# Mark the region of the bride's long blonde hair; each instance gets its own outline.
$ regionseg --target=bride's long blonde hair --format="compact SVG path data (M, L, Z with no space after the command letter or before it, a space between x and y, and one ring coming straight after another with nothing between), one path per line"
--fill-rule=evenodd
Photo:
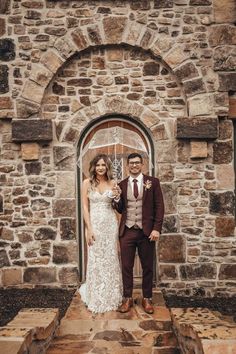
M112 165L111 161L107 155L103 154L99 154L95 156L90 162L89 170L90 180L91 185L96 187L99 183L99 180L97 179L96 170L96 166L99 160L103 159L106 165L106 172L105 176L108 182L109 181L113 179L112 169Z

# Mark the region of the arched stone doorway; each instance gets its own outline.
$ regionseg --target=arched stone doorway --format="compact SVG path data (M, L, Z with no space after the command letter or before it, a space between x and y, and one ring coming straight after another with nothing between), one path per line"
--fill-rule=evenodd
M130 130L130 134L137 133L145 145L148 152L148 158L144 164L144 173L147 174L154 175L154 147L150 133L144 125L138 120L130 117L117 114L113 114L93 120L83 131L78 142L77 155L79 157L82 151L92 138L97 131L112 127L121 127ZM85 172L88 168L89 161L83 159L78 165L77 175L78 207L78 220L79 240L78 238L79 246L79 259L80 281L84 281L86 272L86 259L87 249L84 235L85 229L83 219L82 207L80 195L82 181L87 177ZM118 166L118 179L121 180L127 176L126 161L127 156L130 152L126 149L117 152L116 159L114 156L114 150L107 146L107 147L97 149L96 153L104 153L108 155L114 165ZM136 258L134 272L134 281L138 286L141 282L141 267L137 255ZM154 281L156 282L156 264L155 267L155 277Z

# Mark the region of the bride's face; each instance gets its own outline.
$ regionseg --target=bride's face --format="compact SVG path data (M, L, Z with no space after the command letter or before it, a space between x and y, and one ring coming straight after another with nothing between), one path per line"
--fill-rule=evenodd
M105 161L102 159L100 159L96 164L95 171L98 176L104 176L106 174L107 170Z

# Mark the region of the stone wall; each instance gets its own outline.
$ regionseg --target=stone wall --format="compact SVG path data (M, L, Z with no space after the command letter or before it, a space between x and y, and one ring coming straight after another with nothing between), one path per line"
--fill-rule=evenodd
M156 173L161 180L166 206L166 215L158 253L159 285L169 293L188 294L200 293L206 295L235 293L236 270L234 202L233 121L236 117L235 106L236 29L234 25L235 5L233 0L224 1L224 11L220 0L88 1L17 1L3 0L0 6L0 139L1 143L0 184L0 262L1 286L26 285L75 286L78 279L78 241L81 236L78 229L76 178L77 145L82 130L94 119L112 114L119 114L141 122L152 135L155 149Z

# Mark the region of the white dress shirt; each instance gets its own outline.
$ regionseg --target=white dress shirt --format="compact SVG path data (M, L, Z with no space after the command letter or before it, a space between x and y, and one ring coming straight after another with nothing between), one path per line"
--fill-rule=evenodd
M138 192L140 193L141 188L143 181L143 174L141 173L136 177L129 176L129 181L131 184L132 191L133 193L134 185L133 180L135 179L137 180Z

